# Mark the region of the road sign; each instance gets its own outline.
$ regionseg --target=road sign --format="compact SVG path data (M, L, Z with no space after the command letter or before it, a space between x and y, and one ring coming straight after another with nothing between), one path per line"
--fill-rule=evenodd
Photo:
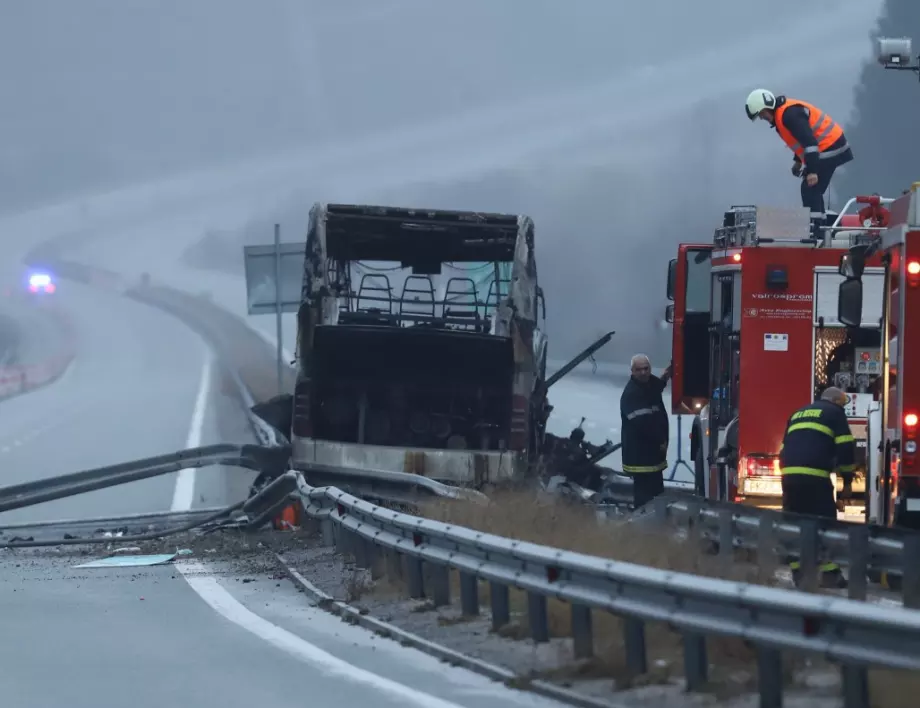
M273 314L280 312L297 312L300 306L304 267L305 243L279 243L276 245L256 245L244 247L244 261L247 295L248 315ZM280 299L277 284L280 280Z

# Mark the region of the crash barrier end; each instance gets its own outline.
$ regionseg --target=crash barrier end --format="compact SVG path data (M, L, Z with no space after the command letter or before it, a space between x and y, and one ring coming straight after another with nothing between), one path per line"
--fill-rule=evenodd
M35 363L9 365L0 367L0 400L20 395L40 388L58 379L67 369L75 357L76 346L74 329L71 320L59 307L45 305L36 311L52 319L61 336L55 352L46 359Z

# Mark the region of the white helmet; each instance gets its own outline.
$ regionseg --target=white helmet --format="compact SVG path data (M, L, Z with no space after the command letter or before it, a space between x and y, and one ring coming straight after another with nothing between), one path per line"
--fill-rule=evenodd
M752 122L756 119L761 111L765 109L773 109L776 104L776 98L773 93L765 89L756 89L748 95L745 108L748 117Z

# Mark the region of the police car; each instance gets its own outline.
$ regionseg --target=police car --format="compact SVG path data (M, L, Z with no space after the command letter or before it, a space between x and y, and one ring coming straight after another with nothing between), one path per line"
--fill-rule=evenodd
M26 286L28 294L35 296L49 296L54 294L57 290L57 286L50 274L43 272L29 273Z

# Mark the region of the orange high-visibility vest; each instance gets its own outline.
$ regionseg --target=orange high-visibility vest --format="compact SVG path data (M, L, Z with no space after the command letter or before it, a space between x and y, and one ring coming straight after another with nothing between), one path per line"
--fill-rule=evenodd
M810 125L815 137L820 154L826 151L843 135L843 128L828 115L816 107L806 102L787 98L784 104L775 111L775 127L781 138L800 160L804 162L804 149L785 127L782 122L783 115L786 109L791 106L801 106L808 111Z

